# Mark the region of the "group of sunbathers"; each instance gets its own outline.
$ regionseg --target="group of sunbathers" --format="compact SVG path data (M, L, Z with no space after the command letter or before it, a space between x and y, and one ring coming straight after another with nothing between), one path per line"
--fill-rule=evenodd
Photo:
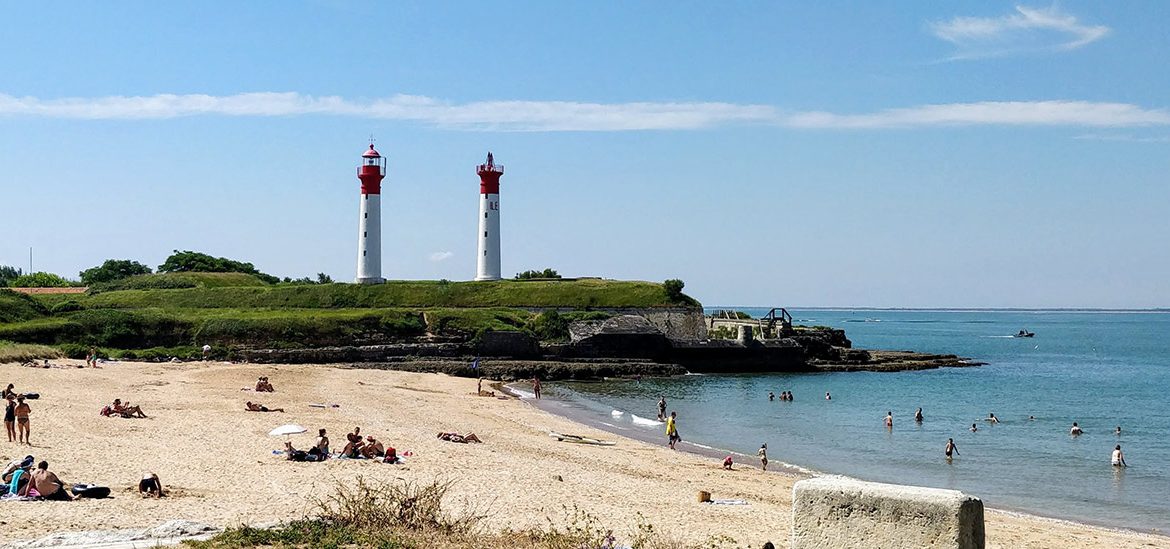
M14 497L35 498L50 500L70 501L74 499L57 475L48 470L48 465L47 461L42 461L33 469L34 458L31 454L22 458L18 458L9 463L0 476L6 484L2 489L7 494Z
M351 459L371 459L393 464L400 462L395 449L391 447L387 447L373 436L363 437L360 433L360 427L355 427L354 432L346 434L347 442L339 456ZM326 434L326 429L320 429L315 445L307 451L298 450L292 446L291 442L285 442L286 456L289 461L323 461L330 457L329 440Z
M119 399L115 399L111 405L106 406L101 410L100 415L108 417L137 418L147 418L139 405L132 405L128 402L124 403Z

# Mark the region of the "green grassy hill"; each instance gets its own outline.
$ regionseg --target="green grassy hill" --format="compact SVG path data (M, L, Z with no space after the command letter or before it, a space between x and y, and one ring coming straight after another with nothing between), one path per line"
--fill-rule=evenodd
M479 282L397 281L368 286L349 284L268 284L250 275L227 273L177 273L140 276L93 288L87 294L27 296L0 291L0 340L59 346L71 355L83 354L83 346L94 345L108 349L162 349L159 354L189 352L206 342L226 349L237 346L302 347L407 341L430 335L469 338L484 330L547 332L547 319L537 322L540 309L569 310L568 318L585 316L590 309L698 307L698 303L685 295L672 303L661 283L589 279Z

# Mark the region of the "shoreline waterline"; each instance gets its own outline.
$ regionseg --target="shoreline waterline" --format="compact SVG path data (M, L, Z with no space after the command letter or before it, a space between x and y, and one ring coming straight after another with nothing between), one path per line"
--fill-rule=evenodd
M603 421L581 408L573 408L566 405L569 401L555 397L536 399L531 391L516 387L514 383L499 385L503 391L538 410L566 419L587 428L597 429L629 441L665 446L665 435L648 429L639 431L623 428ZM1154 540L1170 541L1170 534L1156 528L1142 529L1072 518L1040 514L1030 510L1005 506L985 507L986 511L1012 517L1074 527L1088 527L1122 534L1147 536ZM736 451L683 440L675 446L680 446L679 451L713 460L713 468L727 455L743 457L746 461L736 462L737 466L760 470L757 457ZM867 481L871 480L854 476L826 472L769 458L768 469L764 474L776 474L795 480L828 476ZM980 494L969 493L977 498Z

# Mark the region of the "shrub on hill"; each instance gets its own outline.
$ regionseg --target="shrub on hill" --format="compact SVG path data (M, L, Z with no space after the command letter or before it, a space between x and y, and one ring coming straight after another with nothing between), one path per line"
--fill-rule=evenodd
M149 267L138 262L130 260L111 260L106 260L103 264L80 272L81 282L86 285L91 285L99 283L105 283L138 275L150 274L152 272Z
M52 273L42 272L37 272L19 276L9 281L9 286L21 288L37 288L60 287L67 287L76 286L76 283L58 275Z
M547 268L542 271L532 270L524 271L515 275L514 279L519 280L544 279L558 279L562 278L556 270L549 268Z
M21 322L45 316L48 312L42 304L30 296L7 290L0 290L0 323Z
M9 282L14 279L15 279L23 274L22 270L14 267L4 265L0 265L0 288L6 287L10 286Z
M280 278L260 272L250 263L237 261L222 257L215 257L199 252L174 250L173 254L166 259L158 268L159 273L180 272L205 272L209 273L226 272L244 273L254 275L268 283L273 284L280 282Z
M197 288L218 288L248 286L260 287L268 285L264 281L254 275L242 273L217 273L182 272L178 273L164 273L135 276L106 283L96 284L90 287L88 293L92 295L100 293L127 290L163 290Z

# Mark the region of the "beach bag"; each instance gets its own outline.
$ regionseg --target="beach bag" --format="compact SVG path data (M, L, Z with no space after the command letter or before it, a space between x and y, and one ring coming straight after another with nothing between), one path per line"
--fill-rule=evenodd
M24 396L26 400L35 400L39 399L39 393L26 393L22 396Z

